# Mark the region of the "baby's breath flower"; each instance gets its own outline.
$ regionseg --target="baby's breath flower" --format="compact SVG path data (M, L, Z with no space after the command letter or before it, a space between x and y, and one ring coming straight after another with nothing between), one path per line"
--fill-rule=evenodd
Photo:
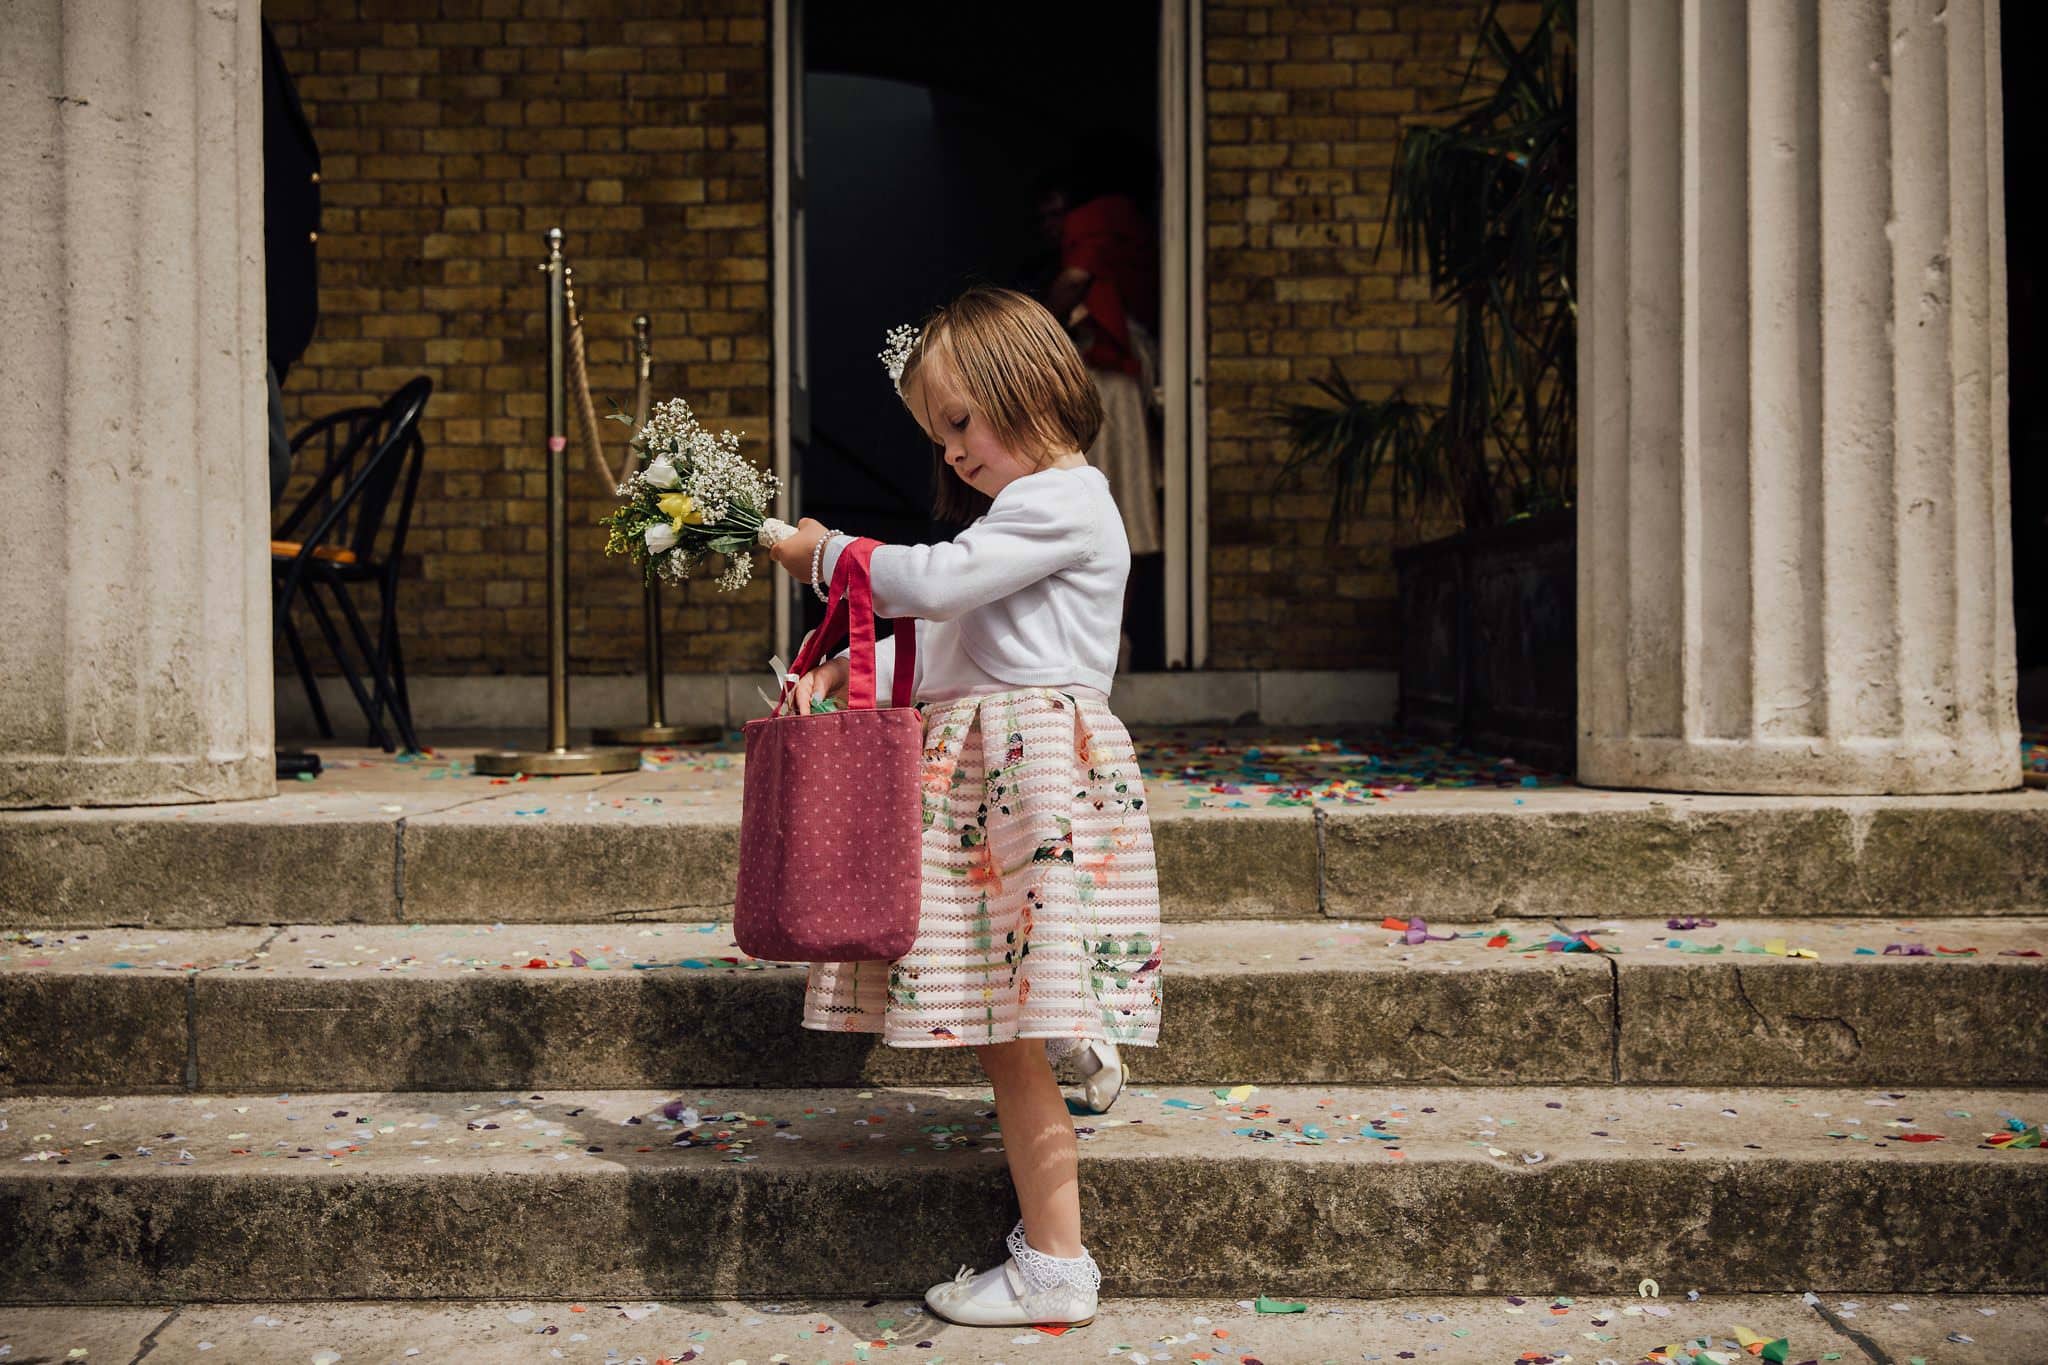
M684 399L676 398L657 405L629 443L638 465L617 490L626 503L602 521L611 530L606 552L628 554L649 574L678 584L688 578L697 564L716 553L726 565L717 582L721 589L733 591L751 580L753 551L780 484L773 474L756 467L740 453L740 435L727 429L715 435L704 429Z
M914 325L904 324L891 329L886 335L884 349L878 354L892 382L900 389L902 377L909 357L918 339L919 331Z

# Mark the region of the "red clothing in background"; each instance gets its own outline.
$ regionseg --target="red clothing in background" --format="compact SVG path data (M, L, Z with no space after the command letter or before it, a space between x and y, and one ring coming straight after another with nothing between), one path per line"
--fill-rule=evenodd
M1085 270L1093 277L1084 299L1095 334L1082 359L1091 367L1139 376L1140 364L1130 342L1129 322L1134 319L1156 334L1158 327L1158 257L1156 236L1133 199L1120 193L1097 197L1070 210L1062 220L1061 267Z

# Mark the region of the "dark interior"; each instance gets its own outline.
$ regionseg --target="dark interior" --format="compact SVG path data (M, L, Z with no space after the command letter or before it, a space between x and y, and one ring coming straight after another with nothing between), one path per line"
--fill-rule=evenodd
M2008 297L2011 490L2013 525L2013 580L2022 726L2032 729L2048 727L2048 408L2033 404L2048 382L2048 366L2044 366L2044 285L2037 248L2048 222L2040 200L2024 189L2039 164L2039 151L2048 121L2031 97L2027 63L2048 37L2048 11L2033 0L2005 0L2000 7L2004 121L2004 160Z
M804 513L839 529L896 543L949 539L958 529L930 519L934 473L929 444L897 398L877 356L890 327L913 322L971 282L1002 284L1037 293L1058 262L1040 235L1036 211L1039 179L1077 161L1137 199L1158 222L1157 11L1155 5L1048 3L1021 10L920 0L880 7L811 2L803 6L808 359L812 401L809 431L797 430ZM1133 663L1159 650L1165 623L1156 611L1141 621L1133 601ZM806 589L803 626L815 625L823 605Z

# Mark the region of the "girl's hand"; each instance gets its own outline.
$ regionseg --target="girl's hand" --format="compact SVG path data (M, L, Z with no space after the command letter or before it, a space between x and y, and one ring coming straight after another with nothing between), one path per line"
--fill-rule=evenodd
M773 561L800 581L808 583L812 554L817 544L827 533L828 528L815 519L806 517L797 522L797 532L768 549L768 554Z
M850 686L850 659L841 657L829 659L798 679L794 691L794 715L809 715L813 696L823 696L836 699L844 706L848 698Z

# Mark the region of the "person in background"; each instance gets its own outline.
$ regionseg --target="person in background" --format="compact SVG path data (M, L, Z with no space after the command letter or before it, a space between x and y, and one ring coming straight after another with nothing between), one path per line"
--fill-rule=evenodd
M1158 256L1156 232L1130 193L1088 189L1077 172L1045 183L1037 203L1041 230L1058 245L1059 269L1047 290L1046 305L1070 330L1089 368L1140 375L1144 366L1132 328L1156 334L1158 323Z
M1057 251L1057 263L1041 299L1068 330L1080 351L1104 408L1103 426L1086 457L1105 473L1123 517L1133 559L1119 654L1119 669L1163 667L1157 624L1163 611L1162 435L1157 417L1159 273L1157 234L1132 195L1109 188L1081 170L1068 170L1040 181L1036 205L1042 238ZM1147 623L1134 637L1128 626L1134 619Z

